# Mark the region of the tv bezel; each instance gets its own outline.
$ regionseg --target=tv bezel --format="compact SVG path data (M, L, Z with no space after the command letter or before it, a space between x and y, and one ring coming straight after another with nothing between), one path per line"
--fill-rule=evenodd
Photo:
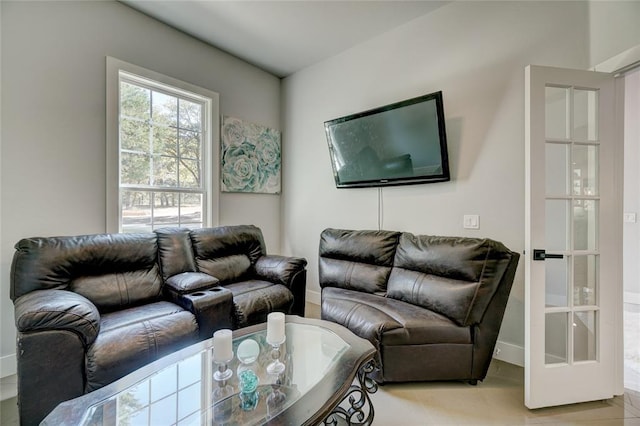
M448 148L445 124L442 91L439 91L375 108L361 112L326 121L324 123L326 135L335 182L337 188L354 188L377 187L433 183L450 181L450 173L448 157ZM341 182L339 177L334 155L334 143L332 139L330 130L331 126L367 116L384 112L432 100L435 100L440 150L440 154L442 165L442 173L436 175L403 177L397 178L378 179L348 182Z

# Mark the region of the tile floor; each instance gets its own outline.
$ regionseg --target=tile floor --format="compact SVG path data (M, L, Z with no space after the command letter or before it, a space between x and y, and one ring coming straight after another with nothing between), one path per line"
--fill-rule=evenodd
M375 412L374 425L398 425L407 426L430 425L510 425L533 424L557 425L624 426L640 426L640 392L629 390L624 395L607 400L545 409L529 410L524 406L524 373L522 368L514 365L494 360L491 365L487 378L477 386L471 386L464 383L437 382L433 383L391 384L380 386L378 392L372 395ZM6 426L18 425L18 420L15 397L2 401L0 408L0 425ZM320 313L317 305L308 304L306 316L319 318Z
M634 390L640 392L640 304L625 303L623 311L624 331L624 382L625 388Z

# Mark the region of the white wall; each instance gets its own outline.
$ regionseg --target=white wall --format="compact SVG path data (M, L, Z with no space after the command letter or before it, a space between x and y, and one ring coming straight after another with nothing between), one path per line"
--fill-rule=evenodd
M462 2L447 5L432 13L286 78L283 82L284 181L283 212L283 249L309 259L308 289L318 292L317 261L319 234L326 227L372 229L377 228L377 189L335 189L323 127L324 121L358 111L439 90L443 91L452 175L452 182L446 183L387 188L383 189L384 219L383 228L425 234L489 237L503 242L511 249L521 253L524 245L524 69L527 64L585 68L589 65L588 4L581 2ZM499 339L520 347L524 346L524 266L521 260ZM477 231L462 229L463 214L479 214L481 228Z
M0 263L2 270L0 291L2 376L14 369L15 338L12 303L9 299L9 270L14 245L20 238L32 236L68 235L105 232L105 56L111 56L220 93L220 113L276 128L280 127L280 79L154 20L118 2L2 2L1 26L2 48L2 109ZM223 193L220 198L220 224L253 223L262 228L269 252L280 252L280 196Z
M640 43L640 2L636 1L589 1L589 31L590 53L590 65L595 66L617 54L636 46Z

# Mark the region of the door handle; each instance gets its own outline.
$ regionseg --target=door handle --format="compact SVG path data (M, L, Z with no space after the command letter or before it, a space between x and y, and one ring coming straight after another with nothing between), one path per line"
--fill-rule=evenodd
M533 254L533 260L538 261L543 261L546 259L562 259L564 256L561 254L554 254L546 253L545 250L541 249L534 249Z

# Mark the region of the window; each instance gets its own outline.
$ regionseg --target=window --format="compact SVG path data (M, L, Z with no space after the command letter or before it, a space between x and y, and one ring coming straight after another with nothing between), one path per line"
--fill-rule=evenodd
M107 168L114 176L117 195L113 194L113 189L107 188L108 230L120 232L149 232L156 228L174 226L196 228L214 225L217 208L217 190L211 168L212 158L217 152L217 94L162 76L159 82L158 74L126 64L128 69L123 69L121 61L108 61L108 74L116 74L116 96L108 97L108 129L109 151ZM109 119L109 112L117 117Z
M170 226L202 227L206 216L207 191L203 177L205 170L203 152L206 130L203 125L206 111L206 100L181 94L172 88L142 81L133 75L121 72L119 96L120 100L119 116L120 200L121 232L148 231L157 227Z

